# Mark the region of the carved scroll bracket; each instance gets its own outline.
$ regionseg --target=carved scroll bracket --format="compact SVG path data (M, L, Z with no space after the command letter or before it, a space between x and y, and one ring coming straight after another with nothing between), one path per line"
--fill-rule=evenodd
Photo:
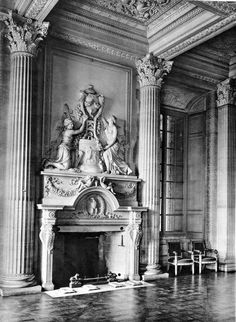
M133 244L134 244L135 249L139 249L140 242L143 234L141 224L141 214L133 211L130 212L130 217L128 226L126 227L126 231L129 235Z
M44 248L46 249L48 253L52 253L54 245L55 235L56 212L55 210L43 210L42 226L41 227L39 236Z

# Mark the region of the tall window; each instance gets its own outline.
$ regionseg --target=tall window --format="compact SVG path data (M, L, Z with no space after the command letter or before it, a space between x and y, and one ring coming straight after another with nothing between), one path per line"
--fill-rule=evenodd
M161 177L160 194L161 230L164 232L183 232L183 209L184 205L183 198L184 161L184 139L185 117L182 113L173 113L170 111L161 113L160 126L161 148L161 161L160 168Z

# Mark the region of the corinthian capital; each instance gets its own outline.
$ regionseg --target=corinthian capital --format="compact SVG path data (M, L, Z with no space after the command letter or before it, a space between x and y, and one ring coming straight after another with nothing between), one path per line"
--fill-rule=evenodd
M23 21L17 21L13 17L11 11L8 16L4 20L4 21L8 28L6 36L9 41L9 45L11 53L24 52L29 54L36 55L39 42L42 41L47 34L47 31L49 26L48 22L39 23L30 19L23 19Z
M157 57L152 54L147 54L143 59L139 59L136 63L140 85L141 87L143 86L152 85L160 87L163 81L164 76L168 74L171 70L173 62L171 61L167 61L162 58Z
M230 79L230 78L218 84L217 89L217 100L216 102L218 107L228 104L236 104L236 83L234 79Z

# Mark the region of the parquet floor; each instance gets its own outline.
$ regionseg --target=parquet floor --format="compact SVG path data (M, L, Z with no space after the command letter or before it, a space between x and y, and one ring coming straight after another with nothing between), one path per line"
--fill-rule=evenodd
M55 322L68 321L105 321L109 322L116 321L168 321L172 322L183 321L218 321L223 322L228 321L232 322L236 321L235 314L236 282L236 274L220 272L216 274L213 272L206 272L200 276L198 275L186 275L157 280L152 287L123 290L64 298L54 299L43 293L39 294L20 296L15 296L7 298L0 298L0 322L25 321Z

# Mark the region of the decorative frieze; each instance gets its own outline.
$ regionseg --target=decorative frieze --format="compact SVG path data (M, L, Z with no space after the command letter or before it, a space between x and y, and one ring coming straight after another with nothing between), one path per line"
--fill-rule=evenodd
M224 106L222 105L230 104L232 105L236 103L236 84L235 80L229 78L222 82L218 84L217 89L217 99L216 104L217 102L217 107Z
M164 76L168 74L170 71L172 67L173 62L171 61L167 61L161 58L157 57L150 53L146 55L143 59L139 59L136 63L136 65L138 73L138 77L140 84L141 87L151 85L160 87L163 81Z
M57 177L55 177L49 176L45 178L45 184L44 188L45 196L47 196L51 193L58 195L56 196L65 197L71 197L77 195L85 189L92 186L94 183L94 177L92 176L87 176L81 179L77 178L76 179L72 179L70 183L72 185L77 187L73 189L68 189L62 188L65 187L65 186L63 181ZM62 187L58 187L61 185Z
M46 37L49 25L47 22L39 23L30 19L24 20L24 22L17 22L13 16L11 11L8 16L9 17L5 17L4 21L7 26L7 32L6 36L9 41L9 46L11 53L25 53L33 55L36 55L38 46L39 43Z
M152 0L154 1L138 0L131 1L125 0L121 1L113 0L94 0L97 4L109 9L117 12L123 14L130 16L137 19L141 21L146 21L159 12L162 12L164 7L168 5L170 1L171 0Z
M32 0L25 13L25 17L26 16L32 19L41 20L41 21L47 16L51 9L55 6L58 1L59 0Z
M90 40L87 39L77 35L78 36L73 36L72 34L61 32L53 31L52 30L51 35L59 39L61 39L70 43L88 48L101 52L108 55L115 56L119 57L119 58L135 62L138 58L138 56L133 53L124 50L118 49L115 47L109 46L103 43L100 43L96 41Z
M227 15L230 14L235 13L236 9L226 1L204 1L204 5L205 4L215 9L217 10L215 11L219 11Z
M211 26L207 28L193 36L183 41L175 46L172 46L172 48L163 52L158 55L163 58L169 59L172 57L179 55L200 43L203 43L205 39L211 37L211 38L220 30L224 28L228 25L231 26L232 23L235 22L236 17L236 13L233 13L233 14Z

